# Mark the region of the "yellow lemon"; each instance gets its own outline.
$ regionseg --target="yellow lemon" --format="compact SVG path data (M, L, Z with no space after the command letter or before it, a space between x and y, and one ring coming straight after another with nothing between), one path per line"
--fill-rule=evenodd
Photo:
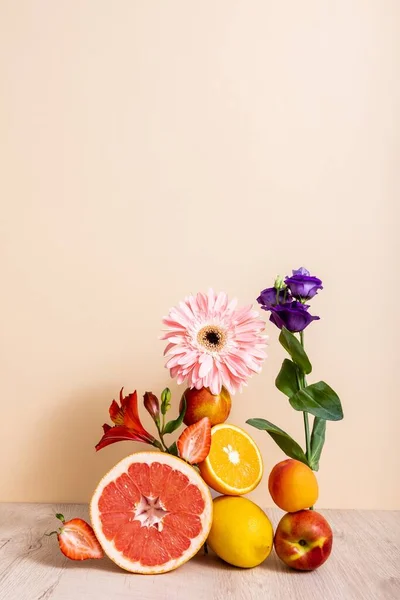
M273 529L270 521L262 509L247 498L230 496L221 496L213 500L213 520L208 539L209 546L220 558L232 565L244 568L255 567L264 561L269 555L273 546Z
M233 425L226 423L221 423L211 428L211 445L209 455L199 466L202 477L209 486L220 493L234 496L247 494L259 484L263 473L263 465L260 452L256 444L247 432Z

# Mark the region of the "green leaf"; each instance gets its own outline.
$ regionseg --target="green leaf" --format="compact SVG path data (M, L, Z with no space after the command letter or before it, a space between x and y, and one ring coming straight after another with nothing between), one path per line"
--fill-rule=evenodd
M300 446L291 436L281 429L267 420L259 418L254 418L246 421L246 423L258 429L266 431L283 451L289 457L300 461L307 465L309 465L305 454Z
M308 374L312 372L312 367L307 355L298 339L293 334L283 327L280 334L279 339L281 344L289 354L293 360L294 363L301 369L303 373Z
M161 396L161 412L164 416L165 415L169 409L171 405L171 393L169 388L165 388L162 393Z
M337 421L343 419L343 413L341 403L339 398L332 388L322 381L310 385L300 390L296 394L289 398L289 402L295 410L307 412L315 416L326 420Z
M177 445L177 443L175 442L168 448L168 452L173 455L175 456L179 456Z
M275 384L278 389L283 393L290 398L293 395L300 389L299 382L299 370L295 363L288 359L284 359L281 369L276 379Z
M319 471L319 462L321 454L324 444L325 440L326 424L326 420L321 418L315 417L311 436L311 453L309 459L310 467L315 471Z
M186 412L186 399L185 395L183 395L182 400L182 407L179 415L177 419L167 422L164 428L163 433L164 434L168 434L172 433L180 427L183 422L184 417Z

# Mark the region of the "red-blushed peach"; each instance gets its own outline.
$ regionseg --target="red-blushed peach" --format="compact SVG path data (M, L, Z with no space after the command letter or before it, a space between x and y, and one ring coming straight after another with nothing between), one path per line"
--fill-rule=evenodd
M192 425L205 417L209 417L212 426L225 422L230 413L231 407L231 398L229 393L223 386L220 393L216 395L212 394L209 389L204 387L198 390L189 388L184 392L187 406L184 421L185 425ZM180 404L180 411L182 407L182 398Z
M273 500L279 508L287 512L295 512L313 506L318 498L318 484L314 473L308 466L299 461L292 459L287 459L275 465L270 474L268 483L269 491Z
M274 536L274 544L275 550L278 556L285 564L294 569L299 570L313 570L321 566L328 558L331 552L332 546L333 534L330 525L320 513L312 510L302 510L297 512L285 514L279 523Z

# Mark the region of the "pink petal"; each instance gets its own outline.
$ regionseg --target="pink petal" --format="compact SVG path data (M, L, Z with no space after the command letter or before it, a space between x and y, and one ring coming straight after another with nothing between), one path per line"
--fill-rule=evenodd
M257 336L253 333L238 333L235 337L236 341L239 342L256 342L257 340Z
M190 308L186 302L180 302L179 305L180 308L183 313L184 313L188 320L188 324L191 324L193 320L193 316L194 316Z
M178 324L185 328L190 324L190 321L186 316L179 308L180 307L176 307L172 309L171 310L169 314L169 318L174 321Z
M173 348L171 348L170 353L171 356L179 354L185 354L188 350L188 349L185 345L181 344L172 344Z
M265 327L265 323L261 321L260 324L256 323L253 321L247 321L245 322L237 325L236 328L236 332L244 333L251 332L255 333L259 330L263 330Z
M221 391L222 387L222 383L220 373L217 367L213 363L213 368L211 372L210 371L209 383L208 388L209 386L210 390L213 394L219 394Z
M207 311L207 299L206 295L200 292L197 295L197 303L200 311L203 311L205 314Z
M182 330L186 329L184 325L181 324L174 320L167 317L165 317L162 319L162 323L168 327L173 329L177 329L179 330L184 329Z
M199 357L199 364L201 364L206 360L208 356L211 356L206 352L201 352L201 353Z
M248 368L252 370L253 372L258 373L261 371L261 367L248 355L247 355L245 360L245 364L249 367Z
M195 316L198 315L199 311L199 307L195 297L193 296L189 296L188 301L190 307L192 311Z
M259 350L255 348L250 348L248 351L250 355L251 355L258 359L263 360L267 357L267 355L265 351Z
M201 366L199 372L199 376L201 377L205 377L210 371L213 367L213 359L211 355L210 354L206 354L202 356L206 357L202 360Z
M171 343L168 343L164 351L164 356L173 348L175 347L175 344Z
M198 355L197 351L190 351L192 352L188 352L181 356L179 361L178 364L184 366L188 366L188 365L193 363L197 360L198 356Z
M225 311L228 304L228 299L227 294L223 292L219 292L219 293L216 299L214 307L214 311L219 314L224 312Z
M179 361L183 355L178 354L169 359L167 363L166 362L166 366L168 369L172 369L174 367L179 365Z
M179 334L175 331L170 331L165 334L162 338L164 340L168 340L173 343L177 344L181 343L183 339L185 339L184 335L183 334Z
M170 369L170 372L171 378L175 378L181 370L179 366L177 366Z
M245 376L248 372L248 371L243 360L237 356L231 353L231 354L224 356L224 361L227 366L232 372L235 376Z
M208 307L208 311L209 313L213 313L214 309L215 300L215 296L214 291L211 287L208 291L207 297Z
M229 303L227 309L227 311L231 312L235 311L236 305L237 307L237 302L238 302L236 298L233 298Z

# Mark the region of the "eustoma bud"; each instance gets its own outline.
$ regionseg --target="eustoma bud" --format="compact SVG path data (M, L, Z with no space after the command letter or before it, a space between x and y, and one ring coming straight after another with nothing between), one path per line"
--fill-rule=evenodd
M276 277L274 284L274 288L278 290L284 289L286 286L286 285L282 276L281 277L280 275Z
M150 414L153 420L157 423L159 423L160 415L160 411L159 402L156 396L151 392L146 392L144 395L144 406L149 414Z

